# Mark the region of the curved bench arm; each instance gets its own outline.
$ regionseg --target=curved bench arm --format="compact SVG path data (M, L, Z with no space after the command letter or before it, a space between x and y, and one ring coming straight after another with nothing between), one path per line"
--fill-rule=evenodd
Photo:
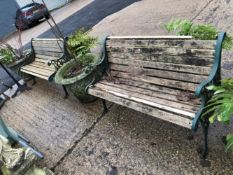
M198 85L195 91L195 95L200 98L201 98L201 102L200 109L196 114L194 119L192 123L192 128L195 132L197 129L198 125L201 116L204 111L203 111L206 104L211 97L211 96L210 92L206 89L207 86L212 85L218 85L220 84L221 76L221 62L222 48L222 44L226 34L225 32L221 32L218 36L215 48L215 51L214 64L210 73L207 79L202 82L202 83Z

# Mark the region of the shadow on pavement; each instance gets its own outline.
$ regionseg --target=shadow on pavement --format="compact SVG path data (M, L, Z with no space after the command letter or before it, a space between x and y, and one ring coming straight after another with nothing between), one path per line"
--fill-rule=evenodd
M94 1L77 12L63 21L58 24L58 25L64 36L68 36L69 35L77 29L80 28L85 27L83 28L89 29L91 28L103 19L108 16L119 11L132 4L141 0L94 0ZM54 36L51 30L48 30L48 31L40 35L39 37L54 37Z

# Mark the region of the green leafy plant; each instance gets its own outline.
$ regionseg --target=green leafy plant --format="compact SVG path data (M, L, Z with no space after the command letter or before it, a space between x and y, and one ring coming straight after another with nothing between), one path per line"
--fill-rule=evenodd
M97 42L97 38L90 36L89 37L88 31L83 30L85 29L79 29L81 30L77 30L74 34L70 36L67 42L68 46L69 49L76 59L80 64L85 66L85 65L89 64L92 60L89 60L90 57L85 57L86 54L89 53L91 48L95 46Z
M4 64L9 64L15 61L15 56L11 49L7 48L0 48L0 52L1 62Z
M208 104L205 109L206 109L206 112L201 116L204 117L211 115L209 119L210 123L214 123L217 120L219 122L229 125L233 114L233 79L225 79L221 81L221 85L219 86L211 86L207 87L207 89L214 92L213 97L209 100ZM226 140L227 144L226 145L226 150L228 150L231 148L232 151L233 149L233 134L229 134L228 136L227 134Z
M194 39L207 40L212 40L216 39L218 32L218 31L214 26L207 24L193 24L191 21L187 20L173 19L166 24L164 26L167 32L174 32L179 35L186 35L193 36ZM233 50L233 39L231 36L227 35L224 40L223 43L223 48L227 50Z

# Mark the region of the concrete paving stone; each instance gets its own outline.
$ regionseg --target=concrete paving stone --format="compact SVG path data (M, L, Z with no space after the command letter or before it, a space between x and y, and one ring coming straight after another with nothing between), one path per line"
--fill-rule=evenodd
M229 175L233 173L232 162L225 152L221 140L221 134L218 132L214 132L214 125L210 131L210 153L208 159L211 163L211 167L202 167L200 163L200 159L196 149L202 142L202 135L200 130L195 134L193 140L188 140L187 137L191 132L186 129L157 119L120 106L115 105L110 111L96 126L89 135L79 142L71 154L67 156L60 166L56 167L55 172L60 175L76 175L83 174L98 175L107 174L113 167L117 170L117 174L127 174L180 175L197 175L201 174L205 175L210 174Z
M6 102L5 106L1 109L0 114L10 126L21 133L27 138L45 155L44 163L49 167L53 167L67 151L73 145L74 141L78 140L87 129L90 128L100 115L102 111L102 107L99 102L95 102L91 105L88 104L84 105L79 102L76 98L71 95L68 99L64 99L64 93L61 87L43 80L38 80L38 81L31 91L27 91L12 99Z

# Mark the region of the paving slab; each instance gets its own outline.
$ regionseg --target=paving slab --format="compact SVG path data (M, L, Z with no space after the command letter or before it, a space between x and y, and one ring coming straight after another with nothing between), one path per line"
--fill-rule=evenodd
M24 135L27 138L45 155L44 163L51 168L62 158L73 145L76 140L80 139L85 132L96 122L102 111L102 107L98 101L90 105L89 104L85 105L81 104L76 98L71 95L68 99L64 99L64 93L61 87L43 80L38 80L37 84L33 88L32 90L24 92L18 96L6 102L5 106L1 109L0 114L6 121L8 125Z
M114 105L110 111L95 127L88 135L79 142L71 154L65 158L62 164L55 169L55 172L60 175L67 174L67 175L82 174L88 175L99 174L111 174L110 171L114 174L126 174L177 175L196 175L201 174L205 175L210 174L229 175L233 173L232 162L226 154L223 147L220 136L211 128L210 132L216 133L210 137L210 153L208 159L211 163L210 167L202 167L199 156L197 152L197 148L202 142L202 135L200 131L195 134L193 140L188 140L187 137L191 132L184 128L160 120L120 106Z

